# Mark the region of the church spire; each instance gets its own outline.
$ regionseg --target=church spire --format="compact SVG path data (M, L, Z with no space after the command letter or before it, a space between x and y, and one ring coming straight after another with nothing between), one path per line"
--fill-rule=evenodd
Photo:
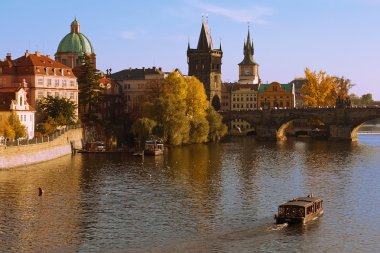
M203 18L202 23L202 25L200 34L197 47L198 50L213 50L213 44L210 31L209 30L208 23L205 22Z
M243 61L239 64L256 64L253 58L254 52L254 47L253 40L251 40L249 25L248 26L248 32L246 41L244 43L243 51L244 57Z

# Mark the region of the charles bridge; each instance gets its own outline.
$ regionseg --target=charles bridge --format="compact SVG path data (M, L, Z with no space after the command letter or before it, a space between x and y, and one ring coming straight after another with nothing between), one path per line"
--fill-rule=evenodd
M315 119L321 121L325 126L328 132L328 136L329 140L340 140L357 141L357 131L361 125L367 121L380 118L380 107L354 107L348 106L346 107L309 108L281 108L277 109L273 108L269 109L238 111L223 111L219 113L223 116L223 122L228 123L235 119L239 119L247 121L256 130L256 138L266 140L286 140L285 131L284 131L293 120L300 119Z

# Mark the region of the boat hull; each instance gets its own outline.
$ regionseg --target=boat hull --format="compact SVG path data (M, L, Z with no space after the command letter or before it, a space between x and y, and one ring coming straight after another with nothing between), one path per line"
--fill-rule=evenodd
M323 210L322 210L315 213L309 215L305 217L276 217L276 224L282 224L286 223L291 224L305 224L310 221L314 220L318 218L323 214Z
M144 150L144 155L151 156L158 156L163 155L163 151L161 150L153 150L155 151L149 150Z

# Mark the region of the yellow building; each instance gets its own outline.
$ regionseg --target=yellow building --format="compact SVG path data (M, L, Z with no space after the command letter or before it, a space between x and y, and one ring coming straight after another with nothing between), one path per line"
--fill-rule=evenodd
M269 84L260 84L258 91L258 107L263 109L276 108L295 108L295 91L293 83L285 84L281 84L277 82L273 82Z

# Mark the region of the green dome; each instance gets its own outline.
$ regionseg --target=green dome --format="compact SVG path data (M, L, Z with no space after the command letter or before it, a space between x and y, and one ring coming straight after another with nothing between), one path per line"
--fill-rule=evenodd
M94 52L92 45L87 37L81 33L72 33L74 32L67 34L61 41L58 46L57 53L72 53L89 54L93 54Z

